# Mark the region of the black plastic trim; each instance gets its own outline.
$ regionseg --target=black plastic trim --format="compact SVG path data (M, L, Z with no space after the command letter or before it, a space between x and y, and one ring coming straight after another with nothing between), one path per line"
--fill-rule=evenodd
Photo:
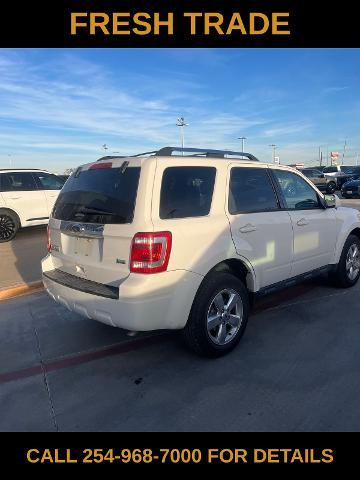
M279 291L289 287L291 287L310 279L315 278L320 275L331 271L336 268L336 265L326 265L326 266L318 268L308 272L299 275L270 285L262 288L255 294L259 296L265 295Z
M67 273L57 269L43 273L43 276L55 282L78 291L102 297L113 299L119 299L119 288L117 287L99 283L81 278Z

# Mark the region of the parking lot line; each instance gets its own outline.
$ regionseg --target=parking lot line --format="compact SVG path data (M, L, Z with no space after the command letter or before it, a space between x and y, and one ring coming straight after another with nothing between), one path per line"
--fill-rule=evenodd
M107 357L138 350L144 348L148 347L161 342L167 337L169 337L169 333L162 333L150 336L149 336L96 349L71 355L65 356L59 359L55 359L49 362L44 362L43 367L46 373L67 368ZM35 366L23 369L7 372L0 374L0 384L16 380L35 376L44 373L41 364Z
M7 372L0 374L0 384L47 373L68 368L100 359L142 349L164 341L172 336L170 331L162 331L164 332L149 335L145 337L137 338L127 341L89 350L77 352L77 353L55 358L49 361L43 363L44 373L41 364L31 367ZM282 307L289 307L288 301L297 299L303 295L311 292L314 288L314 282L309 282L287 289L269 297L264 297L257 302L253 311L253 315L260 314L264 311ZM324 298L347 293L342 291L329 295ZM301 303L306 303L310 299L303 299Z

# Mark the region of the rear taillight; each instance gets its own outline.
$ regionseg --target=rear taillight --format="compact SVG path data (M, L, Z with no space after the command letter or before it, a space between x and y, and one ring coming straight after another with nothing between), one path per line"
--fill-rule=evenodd
M170 232L157 232L153 233L137 233L134 237L132 242L130 258L130 271L138 273L156 273L165 271L167 268L171 250L172 240L172 236Z
M51 230L49 224L47 227L47 249L50 254L52 250L51 237Z

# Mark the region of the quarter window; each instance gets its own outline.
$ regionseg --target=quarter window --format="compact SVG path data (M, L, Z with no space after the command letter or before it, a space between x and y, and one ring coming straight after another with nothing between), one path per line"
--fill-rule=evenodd
M303 179L298 174L283 170L273 170L275 176L278 182L283 195L286 208L291 210L295 209L303 210L321 208L318 196L315 190Z
M210 210L214 187L216 169L213 167L170 167L165 169L162 181L160 200L160 218L163 219L177 218L196 217L208 215Z
M47 190L60 190L62 187L64 183L62 180L55 175L47 173L39 172L40 173L36 173L36 177L37 177L40 183L40 189Z
M228 206L230 214L233 214L274 210L279 208L278 202L266 168L240 168L236 167L231 169L229 192L229 199Z

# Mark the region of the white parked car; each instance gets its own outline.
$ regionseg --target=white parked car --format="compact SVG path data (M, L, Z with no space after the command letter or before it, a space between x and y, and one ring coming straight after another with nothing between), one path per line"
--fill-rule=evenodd
M60 190L65 182L49 172L37 169L0 169L0 243L12 240L20 227L25 227L44 224L48 223L49 217Z
M301 173L289 167L262 163L250 154L206 149L179 149L167 147L149 155L124 158L109 157L79 167L66 183L55 205L49 224L48 254L42 261L44 285L53 299L80 315L114 326L134 331L165 329L182 329L187 343L198 353L209 356L218 356L228 352L237 344L245 330L252 300L256 295L270 292L327 271L341 287L350 287L356 283L360 274L360 213L356 210L341 207L338 198L333 195L324 195Z

